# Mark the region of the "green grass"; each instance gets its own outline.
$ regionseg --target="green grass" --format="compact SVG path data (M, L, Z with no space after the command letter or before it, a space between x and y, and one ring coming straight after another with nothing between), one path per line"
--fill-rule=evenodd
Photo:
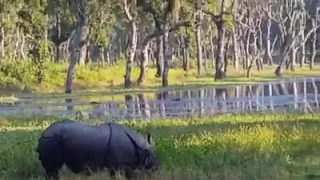
M155 120L144 122L123 122L127 125L143 132L147 131L151 132L155 140L158 153L164 163L163 170L153 179L174 179L193 180L197 179L206 180L212 179L223 180L249 180L253 179L266 180L297 180L313 178L319 178L320 158L320 114L268 114L264 115L252 114L245 114L241 115L226 115L204 118L199 118L164 120ZM0 175L5 179L42 179L43 171L37 157L35 149L40 132L58 118L52 117L34 117L30 118L2 117L0 121L0 145ZM107 175L102 173L89 178L74 175L66 169L63 173L64 179L87 179L91 180L108 179ZM104 122L100 119L82 120L94 124Z
M46 71L46 78L44 83L40 85L36 82L33 64L22 62L17 63L4 63L0 64L0 74L2 78L0 80L0 93L9 95L27 93L45 94L48 96L61 96L64 91L65 79L68 67L68 64L56 64L50 63ZM74 81L74 92L79 95L79 94L84 95L92 93L100 92L112 94L127 92L153 92L161 87L161 78L156 78L155 75L156 69L152 67L149 68L146 78L145 84L142 86L133 86L133 88L127 90L123 89L123 77L125 73L125 65L123 61L121 61L117 64L112 66L104 67L94 64L83 66L77 66L76 75ZM274 74L275 66L271 67L266 66L263 71L258 72L253 69L252 78L246 78L246 70L236 70L231 67L228 70L226 79L215 82L213 76L214 69L209 69L206 74L201 77L197 77L196 68L191 69L189 72L185 72L180 68L172 68L169 72L169 89L176 88L190 88L209 85L224 85L250 83L277 80ZM320 76L320 67L318 64L312 71L306 66L302 68L297 67L294 72L289 70L284 72L284 78L311 76ZM132 78L134 82L137 80L139 73L139 68L135 66L132 73Z

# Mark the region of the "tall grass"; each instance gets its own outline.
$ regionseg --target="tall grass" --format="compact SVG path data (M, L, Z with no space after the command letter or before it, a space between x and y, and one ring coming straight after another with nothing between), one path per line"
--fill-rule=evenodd
M318 173L320 158L320 114L273 114L263 115L245 114L243 115L223 115L214 117L166 120L138 121L139 122L126 121L122 123L143 132L147 131L151 132L155 140L158 153L164 163L163 168L153 179L182 179L186 180L203 179L235 180L240 179L278 180L304 179L318 177ZM40 132L52 122L58 119L54 117L38 117L28 118L9 117L0 119L0 145L0 174L5 179L43 179L43 171L36 154L35 149ZM104 173L96 175L90 178L74 175L65 169L62 176L66 179L108 179L108 175ZM103 119L82 120L91 124L103 123Z

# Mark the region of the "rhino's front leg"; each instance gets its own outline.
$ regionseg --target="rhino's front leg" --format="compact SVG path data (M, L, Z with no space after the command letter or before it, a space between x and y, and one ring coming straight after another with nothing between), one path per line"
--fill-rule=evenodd
M84 170L85 177L86 175L87 177L92 175L92 173L89 167L86 167Z
M110 178L112 179L116 179L116 171L112 169L109 170Z
M134 170L128 169L126 170L125 171L125 176L127 180L136 180L137 178L137 174Z
M59 172L57 171L53 172L46 172L45 179L48 180L60 180Z

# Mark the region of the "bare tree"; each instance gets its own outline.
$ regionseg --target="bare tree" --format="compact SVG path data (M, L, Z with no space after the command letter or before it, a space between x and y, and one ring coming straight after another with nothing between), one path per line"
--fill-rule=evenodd
M168 0L167 3L165 15L164 20L163 29L164 33L163 38L163 51L164 61L163 68L162 83L162 87L167 87L169 83L168 81L169 65L169 61L172 56L173 53L169 51L171 48L169 44L169 32L183 25L186 26L190 25L190 22L186 21L187 22L179 22L179 20L180 0Z
M195 2L195 6L196 28L196 36L197 60L197 68L198 76L201 76L203 73L203 65L202 48L202 42L201 37L202 31L203 13L202 9L205 4L204 0L196 0Z
M4 43L5 39L4 41L5 35L5 31L3 25L2 27L0 23L0 60L2 60L4 58L5 54L5 48Z
M273 20L271 15L273 10L272 8L275 3L272 2L272 0L266 0L262 7L266 15L267 23L266 22L267 28L267 32L264 37L264 39L266 43L266 47L264 57L267 61L269 66L271 66L274 64L272 55L273 49L272 50L271 33L271 28ZM274 43L275 43L277 39L276 37Z
M169 0L166 2L167 7L163 17L157 13L157 10L153 7L151 3L144 0L138 0L138 6L142 8L143 11L151 15L155 24L155 32L145 37L142 43L141 49L141 53L140 73L137 82L138 86L139 85L143 84L147 70L148 65L149 61L148 49L150 49L150 43L156 40L157 47L156 58L156 64L157 68L156 77L162 77L163 81L165 80L166 85L167 74L164 78L162 73L166 73L169 69L168 59L171 55L168 52L169 48L168 38L169 32L173 32L177 30L183 26L188 26L191 24L187 21L183 21L177 22L177 12L180 6L179 4L179 0ZM169 19L169 17L173 17L174 21L172 23ZM168 49L163 49L167 47Z
M143 11L152 15L156 28L155 32L145 37L142 43L141 49L141 53L140 72L137 82L138 86L144 83L145 77L147 71L148 63L149 56L148 55L149 44L156 39L157 46L156 59L157 71L155 76L157 77L161 77L162 76L163 64L163 54L162 50L163 42L162 36L163 36L161 25L161 22L156 10L151 4L151 2L148 2L144 0L140 0L139 2L138 0L138 6L141 7Z
M157 43L156 41L157 46L156 59L156 64L157 70L155 75L156 77L160 77L162 76L163 68L163 38L164 37L160 36L158 37L157 38Z
M67 93L71 94L72 92L72 86L77 62L84 62L85 56L86 58L87 49L88 29L88 19L87 4L87 0L80 0L75 4L77 4L79 23L79 27L76 31L74 35L71 35L71 44L70 42L71 48L71 52L70 59L71 59L68 70L66 81L65 93Z
M206 10L203 12L211 16L212 20L215 24L217 28L218 33L217 48L217 53L215 65L215 80L219 79L223 79L226 75L225 68L224 53L225 55L226 34L226 28L225 26L226 20L225 16L229 14L230 15L231 13L226 11L226 1L224 0L222 0L221 5L220 13L217 15L214 13L210 11ZM232 1L231 10L234 4L234 0Z
M233 21L234 19L232 30L232 36L233 52L233 64L235 69L238 70L239 68L240 53L240 47L238 41L239 40L238 35L238 29L237 24L238 26L236 18L234 16ZM237 6L235 4L233 8L232 14L235 14L237 10ZM210 42L212 42L211 39Z
M234 17L233 18L234 24L233 29L234 27L234 34L233 41L237 41L237 43L233 43L234 49L234 56L237 56L238 58L238 64L241 60L243 69L247 69L248 67L247 63L248 59L248 55L246 49L246 44L245 46L246 41L245 34L246 34L248 29L242 24L246 24L248 19L246 18L244 18L245 12L245 10L241 8L243 8L243 4L241 1L237 6L236 12L233 13Z
M190 44L190 40L189 38L191 37L182 37L181 35L181 40L183 45L182 46L183 66L183 70L187 72L188 70L189 72L190 66L190 56L189 52Z
M126 53L126 70L125 74L124 83L125 88L127 88L131 87L132 83L131 78L131 74L133 66L133 62L134 60L137 47L137 28L135 20L136 19L136 15L134 13L130 12L136 6L135 1L127 0L123 0L123 8L127 19L130 25L131 35L130 33L131 36L129 40L129 43L127 47Z
M310 70L311 69L313 69L315 57L316 55L317 35L317 29L312 33L312 37L310 39L312 43L311 46L311 57L309 65ZM316 27L319 26L319 10L320 8L317 8L316 13L316 15L312 17L311 16L311 21L312 27Z
M212 67L214 67L214 63L216 58L215 55L215 53L216 55L215 50L216 52L214 42L215 37L214 30L213 26L211 25L209 37L210 47L212 62Z
M306 43L304 44L302 44L301 47L298 51L299 51L298 54L299 61L300 67L303 67L304 62L305 64L306 54ZM299 24L300 22L299 27L304 31L305 31L307 22L307 13L301 13L300 15ZM303 41L305 38L305 33L302 33L300 39L300 41Z
M241 16L241 21L237 21L243 31L243 37L242 39L244 44L246 55L247 77L251 77L251 69L253 68L254 62L256 62L258 71L262 69L262 66L261 57L264 52L264 50L262 44L262 37L261 24L263 16L262 10L261 6L257 0L254 0L249 2L248 1L244 1L242 5L239 7L243 10L241 12L240 10Z
M147 69L148 63L148 59L149 59L148 55L148 51L150 43L155 40L164 36L166 32L165 31L164 29L159 29L161 30L157 30L153 33L147 36L142 43L142 50L141 52L142 54L140 66L140 73L137 82L138 85L142 85L144 82L145 77ZM179 29L180 27L185 26L190 26L190 23L187 21L183 21L176 23L173 27L168 30L168 33L173 32ZM161 44L164 46L164 45L162 42Z
M280 62L278 66L275 71L276 76L282 76L283 70L283 65L286 63L290 63L293 70L293 59L289 60L289 53L295 54L302 44L304 44L309 37L318 27L316 26L308 29L306 34L302 42L297 42L303 33L305 33L304 29L300 27L296 28L298 19L300 18L302 13L307 13L305 6L304 0L296 0L294 1L280 1L279 8L279 12L273 14L274 20L279 24L279 28L281 32L281 43L279 56Z

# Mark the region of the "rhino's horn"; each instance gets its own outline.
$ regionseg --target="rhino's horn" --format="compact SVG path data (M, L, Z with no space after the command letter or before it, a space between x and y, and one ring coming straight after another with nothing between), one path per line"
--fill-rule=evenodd
M135 155L138 159L139 159L141 155L142 149L130 135L126 132L125 132L127 136L130 140L134 147Z

